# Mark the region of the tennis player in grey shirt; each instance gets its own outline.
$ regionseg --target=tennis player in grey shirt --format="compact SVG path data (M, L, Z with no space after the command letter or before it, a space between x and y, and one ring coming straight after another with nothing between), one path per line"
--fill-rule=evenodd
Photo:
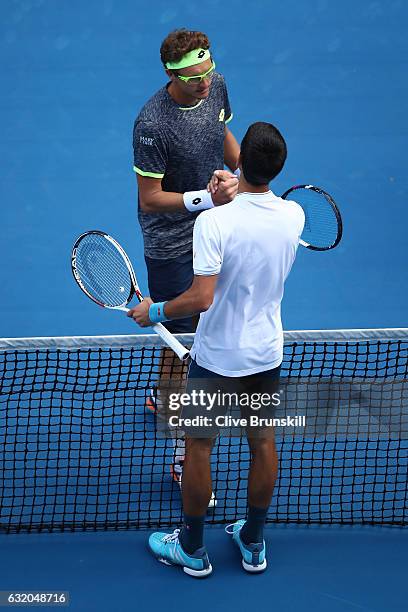
M194 221L201 211L233 201L238 189L238 180L233 174L223 170L225 163L233 173L238 168L239 145L227 126L232 116L226 85L223 76L215 71L216 66L210 51L210 42L204 33L182 29L170 33L162 43L160 51L162 63L169 80L144 106L136 119L133 132L134 164L138 185L138 215L143 235L145 260L148 274L149 295L156 302L163 302L177 297L191 286L193 279L193 259L192 246ZM181 367L179 373L166 362L173 363L172 355L164 349L160 366L161 373L157 388L152 389L145 406L159 414L166 411L168 380L180 381L186 375ZM181 486L184 451L184 440L180 431L175 443L173 462L170 468L174 480ZM164 323L172 333L187 333L195 330L195 321L191 317ZM216 192L211 194L207 186L215 171L222 179ZM215 503L213 496L210 505Z

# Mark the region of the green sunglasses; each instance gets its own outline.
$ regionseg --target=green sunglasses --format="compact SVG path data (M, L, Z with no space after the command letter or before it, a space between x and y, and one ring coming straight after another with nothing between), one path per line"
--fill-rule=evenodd
M208 79L212 78L216 65L214 61L212 61L212 65L210 69L204 73L199 75L189 76L185 76L177 74L176 75L179 79L188 84L200 84L204 79Z

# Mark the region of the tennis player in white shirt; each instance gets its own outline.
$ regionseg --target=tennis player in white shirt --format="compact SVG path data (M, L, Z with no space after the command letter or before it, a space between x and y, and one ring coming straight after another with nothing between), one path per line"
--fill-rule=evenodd
M173 300L154 304L148 297L128 314L143 327L159 322L201 314L192 350L187 391L210 386L214 392L232 385L241 392L258 393L277 385L283 354L283 335L280 310L285 281L293 264L304 224L304 212L297 203L280 199L270 189L269 184L283 168L287 153L286 144L278 129L268 123L258 122L250 126L242 142L239 166L241 172L238 193L231 203L202 212L195 222L193 244L194 279L191 288ZM181 565L187 574L197 577L208 576L213 571L203 540L204 522L212 489L210 465L210 456L216 433L208 432L189 434L187 429L182 491L184 519L182 528L171 533L153 533L149 540L150 549L159 561L169 564ZM230 526L230 532L241 552L243 569L255 573L266 569L266 552L263 531L277 475L278 461L273 432L269 426L248 439L251 450L251 463L248 481L248 515ZM211 188L216 189L217 177L212 179Z

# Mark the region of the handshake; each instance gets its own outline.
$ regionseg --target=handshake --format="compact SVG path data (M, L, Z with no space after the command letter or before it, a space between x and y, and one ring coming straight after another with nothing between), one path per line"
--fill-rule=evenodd
M183 201L185 206L189 212L197 212L208 209L231 202L238 193L238 186L239 180L236 174L223 170L216 170L208 183L207 188L202 190L185 192L183 195Z
M239 179L236 175L228 171L222 170L216 170L207 186L207 190L210 194L214 205L222 205L230 202L237 196Z

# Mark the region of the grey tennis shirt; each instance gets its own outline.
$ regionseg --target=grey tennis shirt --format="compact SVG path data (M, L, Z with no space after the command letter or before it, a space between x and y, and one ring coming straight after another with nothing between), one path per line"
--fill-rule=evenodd
M146 104L140 112L135 122L133 136L134 160L134 169L139 175L162 179L162 191L182 193L186 191L205 189L214 170L224 168L224 133L225 125L232 117L225 81L221 74L215 73L211 82L209 96L192 107L181 107L170 97L166 86L159 90ZM194 221L198 213L191 213L187 211L148 214L142 211L139 202L138 215L143 235L145 256L156 259L164 259L175 258L191 250Z

